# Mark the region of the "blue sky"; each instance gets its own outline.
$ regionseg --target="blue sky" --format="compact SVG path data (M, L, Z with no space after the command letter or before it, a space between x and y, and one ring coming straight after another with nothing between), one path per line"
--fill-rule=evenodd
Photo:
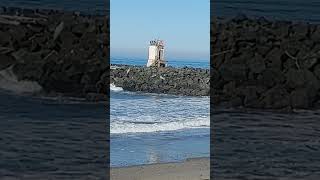
M111 57L132 57L147 58L147 50L150 40L157 38L164 40L165 44L166 58L177 59L198 59L209 60L210 56L210 0L110 0L110 25L111 27L110 32L111 42L110 40Z

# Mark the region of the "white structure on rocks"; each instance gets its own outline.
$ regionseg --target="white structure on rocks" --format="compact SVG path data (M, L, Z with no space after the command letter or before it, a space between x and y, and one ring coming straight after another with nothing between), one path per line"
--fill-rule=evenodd
M150 44L148 52L148 58L147 67L153 66L160 67L166 67L166 61L164 59L164 42L161 40L152 40L154 41L150 41Z

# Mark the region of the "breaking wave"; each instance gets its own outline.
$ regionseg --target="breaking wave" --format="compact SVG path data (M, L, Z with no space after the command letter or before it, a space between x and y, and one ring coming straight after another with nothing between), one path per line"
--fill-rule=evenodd
M116 92L123 91L123 88L122 87L118 87L116 86L112 83L111 85L110 83L110 90Z
M210 122L209 117L202 117L191 119L185 119L175 120L164 122L157 122L156 119L152 122L153 121L132 121L124 120L127 118L122 117L122 120L121 118L116 120L115 122L111 124L111 134L135 133L148 133L152 132L171 131L175 131L184 129L205 128L209 128L210 126Z
M138 133L145 133L165 131L175 131L185 129L206 128L210 128L209 98L199 97L187 97L167 96L144 94L130 93L118 93L114 94L111 94L110 105L110 118L111 122L110 127L111 134Z
M12 70L12 66L0 71L0 89L20 94L27 93L37 93L41 91L42 91L42 87L36 82L32 81L28 81L24 80L19 82L16 76L13 72Z

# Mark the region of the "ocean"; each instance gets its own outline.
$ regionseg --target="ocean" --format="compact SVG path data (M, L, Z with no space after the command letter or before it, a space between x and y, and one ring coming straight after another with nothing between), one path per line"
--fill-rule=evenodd
M258 110L212 109L211 119L213 136L211 149L213 161L211 172L216 179L243 179L240 177L245 177L251 179L319 179L320 175L320 122L320 110L297 110L292 113L282 113L263 110Z
M317 0L212 0L210 6L211 4L211 15L218 17L234 17L238 14L245 14L252 17L259 17L263 16L269 18L269 19L282 20L303 21L315 23L320 23L320 12L319 14L320 2Z
M209 67L210 61L207 59L187 59L189 60L183 59L169 59L171 58L165 60L168 62L168 66L176 67L178 68L189 67L198 68L209 69ZM119 57L111 57L110 59L110 63L113 64L121 64L132 65L145 66L147 62L147 59L145 58L137 58Z
M107 127L106 112L103 104L91 103L84 102L80 99L54 97L56 98L33 97L1 90L0 95L0 180L5 176L16 177L19 179L28 175L32 179L46 179L50 176L59 179L63 177L67 179L76 178L82 179L83 176L92 175L92 177L105 177L105 170L108 157L106 153L107 144L106 125ZM0 79L4 77L0 76Z
M209 97L198 97L176 96L161 94L144 93L123 91L120 87L111 86L110 113L111 145L110 143L111 155L110 153L111 166L117 167L144 164L170 162L182 161L188 158L205 157L209 157L210 148L210 116ZM209 68L209 61L199 60L177 60L169 62L171 66L178 67L183 67L187 66L192 67ZM110 63L119 64L144 65L147 60L132 58L112 58Z
M301 21L316 22L320 22L320 12L319 14L320 2L317 0L310 0L306 1L300 0L214 0L210 2L211 6L211 15L221 17L233 17L240 13L246 14L250 16L257 17L264 16L273 19L288 20ZM0 0L0 6L11 7L34 8L41 8L58 9L72 11L80 11L92 13L105 13L109 6L106 0L35 0Z
M30 174L39 172L51 174L75 173L80 171L84 174L93 172L100 173L94 170L106 166L106 152L107 138L106 130L108 123L104 104L98 103L89 103L77 98L53 97L41 97L24 95L24 93L38 92L40 87L37 83L29 81L17 81L16 77L8 70L1 70L0 75L0 129L0 153L1 157L0 168L0 174L19 175L18 171L22 174ZM111 166L115 167L163 162L173 162L195 157L209 157L210 135L209 97L197 97L177 96L130 92L124 91L119 87L111 86L110 107L110 128L111 132L110 153ZM189 61L177 60L175 66L182 67L197 63L199 67L208 67L208 61ZM131 59L131 64L138 65L142 60ZM113 59L113 63L124 63Z
M320 111L299 111L289 114L252 110L248 111L217 109L209 117L209 97L185 97L127 92L118 87L111 87L111 124L111 158L111 165L115 167L159 162L180 161L187 158L196 157L209 157L210 142L209 133L210 117L214 135L212 150L215 161L213 170L216 175L240 178L252 175L259 177L295 177L299 179L319 174L320 148L319 138L320 134ZM103 126L107 115L102 104L91 104L76 100L48 99L27 97L0 91L0 115L1 149L0 174L12 174L28 172L50 171L58 173L60 169L64 168L74 172L81 170L83 174L89 167L92 171L105 167L104 159L105 153L103 149L105 132ZM233 17L240 13L255 17L260 16L276 19L315 22L320 22L320 2L316 0L214 0L211 4L211 15L222 17ZM54 8L70 10L104 11L104 2L99 0L68 1L64 0L0 0L0 6L6 6L36 8ZM192 61L172 60L170 64L177 67L189 66L207 68L210 62L197 60ZM110 63L141 65L145 63L146 59L118 58L113 58ZM87 165L91 161L99 162L100 167ZM74 158L74 154L84 154L85 156ZM89 136L100 141L88 140ZM46 144L40 148L38 144ZM69 155L70 159L64 159Z
M108 1L106 0L1 0L0 3L0 7L15 7L24 8L28 9L28 8L32 9L36 8L41 9L54 9L66 11L80 11L84 13L95 14L103 15L104 14L108 13L109 5Z

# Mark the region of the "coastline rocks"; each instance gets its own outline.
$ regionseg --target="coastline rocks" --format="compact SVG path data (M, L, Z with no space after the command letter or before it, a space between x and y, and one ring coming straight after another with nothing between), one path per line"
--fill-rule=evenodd
M107 57L109 47L106 49L106 36L102 37L106 30L104 23L109 23L109 18L101 16L93 16L77 14L69 12L31 10L21 15L13 15L6 13L0 14L1 18L6 20L0 22L0 70L5 69L9 66L13 66L13 71L19 81L28 80L38 82L48 94L53 93L61 93L68 96L81 97L86 97L90 100L103 99L107 99L103 97L107 92L97 88L97 84L100 80L101 75L109 69Z
M270 21L264 18L255 19L251 19L242 15L230 20L216 21L212 21L211 28L211 47L211 77L212 81L211 90L213 98L212 104L230 107L239 107L269 109L304 109L319 108L320 90L320 46L316 43L320 42L320 25L304 23L298 23L282 21Z
M177 95L196 96L209 96L210 92L210 76L209 69L185 68L175 68L171 67L161 68L154 68L150 67L119 65L115 69L111 69L110 76L110 82L117 86L129 91L138 91L152 93L160 93Z

